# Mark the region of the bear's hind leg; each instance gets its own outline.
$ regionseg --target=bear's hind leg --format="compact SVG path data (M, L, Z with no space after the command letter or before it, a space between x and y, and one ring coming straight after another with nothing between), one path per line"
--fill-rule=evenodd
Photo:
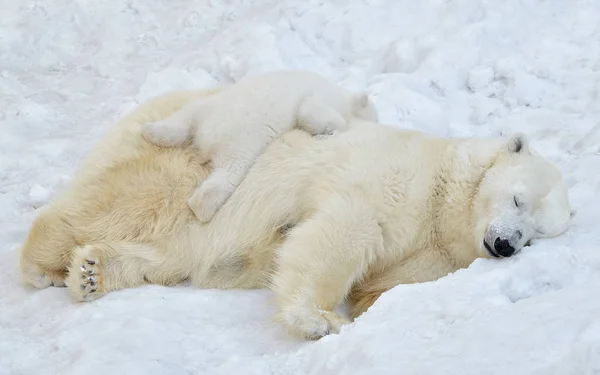
M21 275L23 283L27 286L39 289L44 289L51 286L58 287L65 287L66 270L64 271L56 271L45 269L35 264L29 264L23 267L22 268Z
M34 221L25 241L19 250L20 272L21 281L26 286L41 289L51 286L64 287L65 283L66 271L73 251L77 244L72 234L73 229L67 221L50 208L46 208Z
M74 300L82 302L88 302L94 300L111 291L139 286L150 283L154 283L162 285L174 285L183 281L186 277L181 269L177 268L177 264L171 264L175 257L169 259L158 252L151 246L139 244L121 243L95 243L76 248L69 269L66 284Z
M369 207L359 202L338 198L326 205L311 218L292 230L287 240L277 252L278 268L273 277L271 286L276 295L280 310L278 318L292 332L309 339L317 339L330 333L337 333L347 321L332 311L343 301L353 284L362 277L377 254L383 247L381 228L371 213Z

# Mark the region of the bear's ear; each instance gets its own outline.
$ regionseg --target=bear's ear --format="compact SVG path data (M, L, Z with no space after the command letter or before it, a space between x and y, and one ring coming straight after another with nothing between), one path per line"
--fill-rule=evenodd
M510 137L507 144L508 150L510 153L514 153L521 154L529 152L529 146L528 141L524 133L517 133Z
M367 93L363 91L359 92L356 92L352 94L352 98L351 99L354 107L357 108L363 108L368 106L369 102L369 97Z

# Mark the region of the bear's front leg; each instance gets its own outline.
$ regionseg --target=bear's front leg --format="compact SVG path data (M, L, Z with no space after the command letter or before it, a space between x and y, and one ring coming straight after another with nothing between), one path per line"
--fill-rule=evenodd
M352 285L364 274L377 255L383 248L382 230L370 207L352 197L336 197L323 207L311 218L295 227L290 233L288 238L277 253L278 267L272 280L272 288L276 295L280 310L278 318L291 332L308 339L317 339L331 333L338 333L341 326L348 322L332 310L344 300Z

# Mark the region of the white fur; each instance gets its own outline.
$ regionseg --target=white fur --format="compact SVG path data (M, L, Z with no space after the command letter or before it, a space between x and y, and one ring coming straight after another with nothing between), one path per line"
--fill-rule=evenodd
M217 95L195 101L165 119L145 124L142 128L142 134L149 142L166 147L181 146L192 137L203 161L212 160L213 172L193 193L187 203L200 221L208 223L241 182L256 159L275 138L297 126L313 135L329 134L346 129L348 120L355 117L376 121L378 116L366 93L353 93L343 89L319 75L308 71L284 70L247 77L236 84L225 88Z
M478 229L484 232L483 237L493 255L509 256L518 251L531 240L543 237L553 237L563 232L571 214L566 188L559 170L550 164L534 151L529 148L528 142L523 134L517 134L510 138L506 146L508 151L500 155L497 162L502 168L491 167L480 185L479 194L473 205L474 213L486 219ZM523 174L532 174L535 178L535 184L523 179ZM497 243L504 239L508 245L507 249L499 250Z
M201 288L255 288L268 286L274 291L279 310L278 319L293 333L312 339L337 331L347 321L332 311L341 301L348 300L352 318L362 314L384 292L398 284L434 280L471 263L477 257L493 257L484 245L484 239L510 238L517 253L529 239L556 236L567 228L570 211L562 176L556 167L530 150L521 134L508 139L445 139L356 120L348 131L321 141L298 129L285 134L262 153L242 183L207 225L196 220L185 202L190 192L210 174L193 147L160 148L142 140L139 124L165 118L186 104L209 93L171 93L143 105L119 123L93 151L71 183L69 190L40 212L21 250L21 274L26 285L39 286L40 276L48 277L56 286L65 281L75 301L88 301L114 290L151 283L171 286L187 280ZM521 199L521 207L514 206L514 195ZM511 240L518 229L523 238ZM512 147L519 142L527 147Z

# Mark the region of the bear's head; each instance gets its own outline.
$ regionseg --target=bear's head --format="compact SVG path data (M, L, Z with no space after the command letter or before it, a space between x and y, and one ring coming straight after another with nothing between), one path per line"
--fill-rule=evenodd
M484 174L473 202L473 212L475 220L475 236L480 253L485 257L509 257L518 252L533 239L556 237L567 229L571 213L566 186L561 173L557 167L531 149L524 134L516 134L508 139L496 156L494 163Z

